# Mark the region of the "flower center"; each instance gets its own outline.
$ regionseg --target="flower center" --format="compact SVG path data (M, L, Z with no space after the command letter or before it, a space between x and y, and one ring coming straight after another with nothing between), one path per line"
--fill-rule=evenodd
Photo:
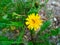
M32 19L33 25L35 22L36 21Z

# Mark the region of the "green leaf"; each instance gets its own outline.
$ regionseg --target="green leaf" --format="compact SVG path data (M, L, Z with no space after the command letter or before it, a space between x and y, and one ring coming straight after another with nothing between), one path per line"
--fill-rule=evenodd
M60 28L55 29L51 30L51 35L56 35L60 34Z
M0 45L10 45L12 44L8 41L0 41Z
M8 38L6 37L0 36L0 41L8 41Z
M28 45L33 45L33 42L29 41L31 42L28 42Z
M60 27L56 29L58 32L59 35L60 33Z
M49 0L45 0L46 4Z
M44 22L41 28L41 31L44 31L45 30L50 26L51 22L50 20L46 20L48 21Z
M24 41L23 42L24 32L24 28L22 27L23 28L21 32L20 30L20 33L16 41L17 42L23 43Z
M55 30L51 30L51 35L57 35L58 33L59 32Z
M23 25L23 23L21 22L11 22L11 25L16 25L14 26L22 27Z

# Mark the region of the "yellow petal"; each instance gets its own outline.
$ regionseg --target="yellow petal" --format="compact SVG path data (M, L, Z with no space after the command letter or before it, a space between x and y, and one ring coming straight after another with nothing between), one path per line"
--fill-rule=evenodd
M28 23L30 22L26 22L26 25L30 24Z

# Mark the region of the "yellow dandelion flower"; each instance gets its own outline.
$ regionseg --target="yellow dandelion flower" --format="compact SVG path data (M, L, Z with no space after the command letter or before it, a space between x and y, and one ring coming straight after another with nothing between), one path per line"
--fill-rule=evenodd
M35 31L39 29L41 26L43 22L44 21L40 18L42 17L37 14L36 15L33 13L29 15L26 19L26 24L29 30L30 29L34 29Z

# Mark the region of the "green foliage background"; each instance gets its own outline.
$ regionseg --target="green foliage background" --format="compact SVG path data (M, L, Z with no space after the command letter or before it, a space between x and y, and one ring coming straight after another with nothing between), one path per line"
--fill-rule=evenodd
M48 42L50 41L48 40L50 36L55 36L60 34L60 28L54 29L50 28L49 31L50 29L49 33L45 32L43 35L42 32L45 31L47 29L48 29L52 22L49 20L45 21L43 24L43 26L42 26L40 31L36 34L37 38L32 39L34 40L28 41L25 42L23 39L26 28L25 23L25 19L28 15L29 14L33 13L37 13L42 9L40 8L45 7L46 10L46 4L48 1L49 0L45 0L45 3L43 4L41 4L40 0L0 0L0 34L1 32L0 37L0 45L13 45L11 44L20 45L24 45L22 44L29 45L54 45ZM15 34L13 32L16 30L12 30L11 27L11 26L15 26L17 31L18 30L19 30L19 34L16 38L15 40L15 38L11 39L7 38L10 36L5 36L4 33L5 35L8 31L9 34L11 32L13 33L9 35ZM6 28L6 31L3 32L3 29ZM31 34L35 34L32 30L32 33ZM34 35L30 35L32 36ZM9 29L10 30L8 30L8 29Z

